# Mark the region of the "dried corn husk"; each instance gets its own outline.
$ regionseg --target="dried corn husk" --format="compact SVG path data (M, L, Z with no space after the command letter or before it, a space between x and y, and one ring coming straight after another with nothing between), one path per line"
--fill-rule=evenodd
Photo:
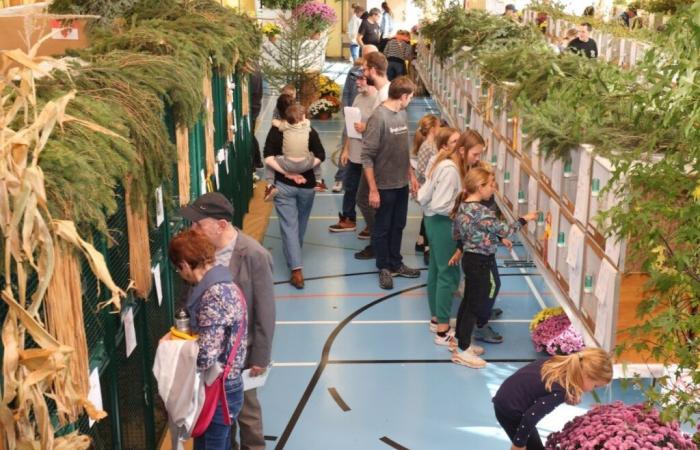
M109 303L118 309L124 292L114 284L101 254L79 236L72 222L52 219L48 211L43 172L38 164L40 156L56 126L72 120L94 131L112 133L103 128L65 114L66 106L77 94L72 91L39 107L36 100L35 75L50 76L49 72L39 67L39 62L52 62L50 58L36 58L37 43L27 54L19 50L0 52L0 61L15 61L20 66L9 69L4 62L0 70L0 147L0 224L3 234L2 246L5 287L0 296L9 307L2 329L3 359L3 396L0 405L0 448L37 449L81 449L89 447L89 438L75 434L56 439L45 397L52 398L56 404L58 421L62 424L75 421L83 409L96 421L106 415L87 401L87 351L85 343L80 287L80 268L70 245L84 254L97 277L113 294ZM47 313L54 336L43 326L39 313L45 300ZM31 276L39 280L31 298L27 298L28 281ZM26 332L40 348L25 349Z
M188 129L182 125L178 125L176 129L176 144L178 156L177 164L178 170L178 182L180 205L182 206L188 204L190 200L190 173L189 154Z
M147 206L146 202L142 202L134 203L131 199L131 189L132 181L130 175L124 182L125 189L126 209L126 213L128 233L130 275L133 282L133 287L136 294L139 298L147 299L151 289L152 280L151 269L151 257L148 225Z

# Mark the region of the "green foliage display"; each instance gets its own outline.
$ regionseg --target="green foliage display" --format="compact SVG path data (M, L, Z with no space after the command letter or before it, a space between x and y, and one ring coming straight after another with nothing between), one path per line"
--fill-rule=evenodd
M642 0L640 5L642 9L651 13L670 13L672 14L692 4L693 4L694 0Z
M308 0L263 0L263 6L267 8L274 9L290 10L295 8L299 5L306 2Z
M105 20L91 29L91 48L71 53L82 61L73 65L70 75L57 74L55 78L42 80L37 88L39 97L47 100L75 88L80 94L68 107L69 114L88 119L117 132L128 140L117 139L70 124L55 134L41 158L53 215L69 218L84 226L93 226L107 233L106 218L117 209L113 190L129 174L133 179L132 202L145 202L156 188L174 177L175 148L164 121L166 106L177 124L189 127L202 117L203 107L202 79L211 68L223 75L245 70L248 63L257 59L262 36L254 20L209 0L125 0L110 2L88 0L74 1L56 0L51 7L54 13L102 14Z
M613 179L608 189L618 200L617 204L601 214L607 235L616 234L626 240L628 246L627 261L641 267L649 276L645 298L637 310L639 324L626 330L626 343L618 348L619 353L631 347L673 367L673 373L657 379L653 386L643 385L649 402L660 408L663 419L694 423L700 416L700 149L700 88L697 69L700 65L700 1L690 7L679 9L640 64L629 70L568 54L558 56L526 30L513 31L510 22L497 17L484 19L480 14L452 8L424 29L437 55L443 58L456 56L457 61L470 61L470 69L500 90L507 90L514 105L521 115L529 137L540 139L540 146L550 157L567 158L571 149L583 143L594 144L596 152L608 158L614 167ZM496 33L499 21L504 30ZM471 47L461 55L462 46Z

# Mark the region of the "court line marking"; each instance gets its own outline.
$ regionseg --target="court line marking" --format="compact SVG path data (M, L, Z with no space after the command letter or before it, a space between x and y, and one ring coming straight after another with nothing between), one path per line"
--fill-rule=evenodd
M535 287L529 275L525 275L524 279L534 296L540 305L542 309L546 309L546 305L538 291ZM510 253L513 259L517 261L521 261L520 260L516 252L511 248ZM524 274L526 272L524 268L519 268L520 272Z
M272 366L275 367L314 367L318 365L318 362L272 362Z
M337 292L333 293L301 294L276 295L275 300L296 299L310 299L332 297L373 297L380 296L383 292L352 293L342 292ZM531 298L529 291L515 291L513 292L499 292L498 296L507 297L522 297ZM406 297L426 297L426 291L415 291L413 292L402 293L401 296Z
M396 324L428 324L429 320L358 320L356 321L352 321L348 324L365 325ZM339 324L341 320L319 320L317 321L310 320L306 321L276 321L276 325L332 325ZM532 319L496 319L494 320L489 320L489 323L530 323Z

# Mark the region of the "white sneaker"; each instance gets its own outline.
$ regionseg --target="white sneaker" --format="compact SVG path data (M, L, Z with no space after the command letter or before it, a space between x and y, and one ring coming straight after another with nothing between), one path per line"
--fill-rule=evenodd
M332 188L332 192L336 193L340 193L343 189L343 185L342 181L336 181L333 186Z
M437 345L445 346L449 347L452 345L456 345L456 341L454 337L454 331L450 330L443 336L436 334L434 338L434 343Z
M471 347L466 350L459 352L454 352L451 359L454 363L477 369L484 368L487 364L486 362L474 353Z

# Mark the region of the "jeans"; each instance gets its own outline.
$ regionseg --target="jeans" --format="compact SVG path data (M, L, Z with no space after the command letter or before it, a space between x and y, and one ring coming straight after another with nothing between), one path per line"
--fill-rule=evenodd
M403 230L406 224L407 219L409 191L408 186L396 189L379 189L380 205L376 211L374 228L372 232L372 243L376 257L376 267L381 270L386 269L393 271L398 270L402 264L402 257L400 253Z
M356 203L362 213L371 236L373 233L375 222L375 210L369 204L368 198L369 192L369 187L363 171L361 176L357 191Z
M224 423L223 407L222 403L219 403L211 423L203 435L194 439L194 450L229 450L231 443L231 434L232 426ZM240 375L233 380L226 380L225 387L228 406L231 420L235 421L242 407L244 398L243 383Z
M360 48L361 47L357 44L350 44L350 52L351 58L353 62L357 59L359 58Z
M389 60L388 62L387 75L387 79L390 81L400 76L406 75L406 67L404 62L400 62L395 60Z
M342 206L342 215L347 218L353 221L356 221L356 199L359 182L362 174L362 166L363 165L349 161L345 168L345 176L343 180L344 192Z
M275 206L279 221L284 255L289 269L292 270L298 269L303 267L302 258L302 250L303 240L313 204L315 195L315 191L311 188L301 188L282 183L276 185L278 192L274 199Z
M495 406L495 414L499 423L511 440L516 436L517 429L521 422L522 417L513 417L503 413ZM526 443L526 450L544 450L544 445L543 445L537 429L533 428Z
M231 445L233 450L265 450L266 446L263 430L262 413L260 403L257 398L257 389L249 389L244 392L244 402L238 418L237 425L234 421L232 431ZM240 432L240 446L236 441L237 427Z
M471 343L471 336L478 317L489 317L495 298L496 285L493 278L492 265L496 263L492 255L487 255L465 252L462 257L462 267L465 279L464 295L458 311L455 338L456 336L460 350L466 350Z

